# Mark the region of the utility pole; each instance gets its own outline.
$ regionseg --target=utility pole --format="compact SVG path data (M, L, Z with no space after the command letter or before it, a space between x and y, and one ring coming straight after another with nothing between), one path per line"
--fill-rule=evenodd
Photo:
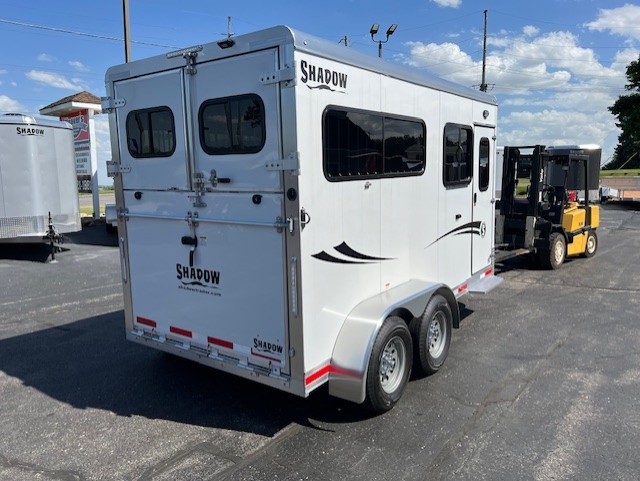
M487 91L486 74L486 56L487 34L487 24L488 10L484 10L484 27L483 48L483 52L482 75L482 79L480 87L480 91L485 92Z
M345 46L348 47L349 47L349 39L348 35L345 35L343 39L342 39L337 43L339 44L344 42Z
M125 62L128 63L130 62L130 43L129 28L130 30L129 21L129 4L128 0L123 0L123 10L124 32L124 36L125 58Z
M231 16L228 16L228 24L227 35L227 39L229 39L231 38L233 34L231 28Z

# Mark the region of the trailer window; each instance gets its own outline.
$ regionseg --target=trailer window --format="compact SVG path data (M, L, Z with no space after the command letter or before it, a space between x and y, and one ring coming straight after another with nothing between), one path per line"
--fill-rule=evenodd
M126 121L127 143L129 152L134 158L157 157L167 157L172 155L175 150L175 130L173 112L167 107L152 108L132 111L128 113Z
M479 148L479 191L486 191L489 185L490 159L490 146L489 139L485 137L480 139Z
M336 181L405 175L418 175L424 172L424 152L425 126L421 121L398 118L378 113L337 109L328 109L324 114L323 137L323 167L326 178L331 181Z
M446 124L444 131L444 158L443 181L445 186L469 183L472 177L473 147L473 133L470 127L451 124Z
M210 155L243 154L256 153L263 149L265 141L265 121L264 104L259 96L251 94L205 101L201 106L199 112L200 142L203 150Z

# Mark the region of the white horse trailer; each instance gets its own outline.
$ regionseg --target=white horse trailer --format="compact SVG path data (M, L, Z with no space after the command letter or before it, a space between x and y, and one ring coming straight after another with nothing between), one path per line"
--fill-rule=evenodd
M423 373L437 372L447 355L452 328L459 325L458 297L471 291L487 291L501 280L493 275L495 137L497 106L495 98L282 26L110 68L106 75L107 96L102 105L109 113L113 159L108 169L115 178L127 338L305 397L327 381L331 395L368 405L377 412L389 410L401 396L413 365Z
M0 241L22 242L50 238L59 238L63 234L81 230L79 206L76 184L75 156L73 140L73 130L69 123L41 117L33 117L21 114L0 114Z

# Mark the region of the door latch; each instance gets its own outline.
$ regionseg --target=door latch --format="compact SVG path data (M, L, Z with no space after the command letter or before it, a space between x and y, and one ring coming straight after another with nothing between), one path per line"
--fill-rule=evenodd
M196 230L198 214L197 212L188 212L187 217L187 221L191 234L190 236L182 236L181 241L182 245L186 245L190 247L189 260L189 266L193 267L194 263L194 259L195 251L198 245Z
M216 188L219 183L222 184L227 184L231 183L231 179L230 178L222 177L218 177L215 169L211 169L210 173L209 182L210 182L212 187Z

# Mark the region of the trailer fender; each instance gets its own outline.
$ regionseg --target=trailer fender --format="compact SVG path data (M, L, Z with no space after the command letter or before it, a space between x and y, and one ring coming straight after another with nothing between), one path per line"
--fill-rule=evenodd
M454 326L459 324L459 310L453 293L445 284L415 280L411 280L363 301L352 310L346 318L334 346L329 373L329 391L330 395L357 403L364 402L366 395L366 381L368 364L375 339L382 324L389 315L398 315L408 322L414 317L418 317L422 315L430 298L436 293L443 294L452 306L452 312L454 316Z

